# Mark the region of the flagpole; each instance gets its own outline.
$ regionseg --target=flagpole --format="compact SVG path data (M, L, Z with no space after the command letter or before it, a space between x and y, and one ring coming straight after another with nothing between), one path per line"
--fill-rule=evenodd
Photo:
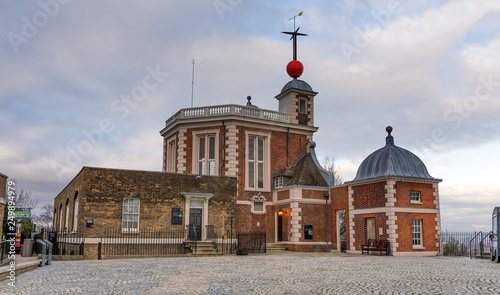
M193 59L192 62L193 67L192 68L192 87L191 104L191 108L193 108L193 104L194 90L194 73L195 59Z

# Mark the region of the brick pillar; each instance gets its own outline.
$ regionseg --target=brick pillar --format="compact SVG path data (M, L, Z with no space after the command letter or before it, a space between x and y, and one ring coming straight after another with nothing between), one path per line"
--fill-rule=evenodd
M298 202L291 202L290 205L291 226L291 241L294 242L299 242L301 237L301 209L299 206Z
M177 163L177 172L185 174L186 173L187 151L186 153L187 145L187 128L183 128L179 130L178 141Z
M398 227L396 223L397 221L397 215L393 212L386 212L387 219L386 223L387 227L388 240L390 241L391 249L392 253L396 253L398 246L397 240L398 236L397 231ZM395 189L396 181L394 180L387 180L385 187L386 192L385 195L386 200L385 207L394 207L396 200L396 187Z
M349 213L349 225L348 223L349 229L349 248L351 251L355 251L355 233L354 218L354 214ZM353 206L354 200L353 196L354 190L353 192L352 186L348 186L348 207L349 211L354 209L354 204Z
M226 164L226 176L230 176L237 177L238 175L238 133L239 131L234 124L232 125L226 125L227 130L226 135L226 156L225 154L226 161L225 166Z
M439 249L441 238L441 226L440 215L440 211L436 214L435 221L436 227L435 225L436 234L436 238L437 242L436 243L436 247ZM438 184L436 183L432 185L434 190L433 194L434 198L435 198L434 203L436 209L440 210L439 196L439 193Z

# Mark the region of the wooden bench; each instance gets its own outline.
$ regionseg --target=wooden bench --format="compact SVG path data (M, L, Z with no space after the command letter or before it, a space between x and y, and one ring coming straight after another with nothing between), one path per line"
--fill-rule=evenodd
M362 254L366 253L365 252L369 255L369 251L380 251L380 255L385 251L387 255L388 244L388 240L382 239L384 240L381 240L369 239L367 244L361 246L362 248Z

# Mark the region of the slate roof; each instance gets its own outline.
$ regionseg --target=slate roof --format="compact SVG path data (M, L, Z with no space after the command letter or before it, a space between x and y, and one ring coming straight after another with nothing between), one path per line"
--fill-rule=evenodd
M290 89L296 89L305 91L314 92L312 89L312 87L306 82L302 80L299 80L295 78L294 78L290 81L282 88L281 93L283 93Z
M363 161L358 169L356 177L351 181L345 183L348 183L390 177L396 177L437 181L441 181L441 179L434 178L429 174L425 165L421 159L411 152L394 144L394 139L391 135L392 127L388 126L385 130L389 133L386 139L386 145L382 148L372 153Z
M304 186L333 187L334 183L334 175L323 168L317 159L315 152L316 142L310 142L310 152L305 154L290 168L284 168L277 174L279 175L292 177L286 185L287 186L297 185Z

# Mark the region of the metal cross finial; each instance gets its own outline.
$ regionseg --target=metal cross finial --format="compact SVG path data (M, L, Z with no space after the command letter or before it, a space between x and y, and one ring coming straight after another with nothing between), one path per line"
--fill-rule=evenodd
M300 27L299 27L293 32L283 32L281 33L292 35L290 39L291 41L293 38L293 60L297 60L297 36L308 36L308 34L299 33L298 30L299 32Z

